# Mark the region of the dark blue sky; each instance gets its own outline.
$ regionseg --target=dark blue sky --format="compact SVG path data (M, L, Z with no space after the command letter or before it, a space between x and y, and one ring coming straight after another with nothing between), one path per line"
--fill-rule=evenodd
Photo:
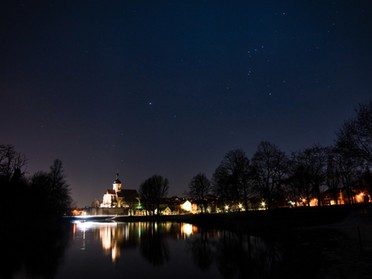
M125 188L138 189L140 183L153 174L159 174L170 179L170 195L180 195L187 189L189 180L199 172L205 172L209 178L226 153L234 148L242 148L250 159L261 140L271 141L288 154L317 143L324 145L333 144L336 132L344 121L354 116L354 110L359 104L372 100L372 1L275 1L61 1L7 1L0 6L0 143L13 145L29 159L28 166L29 175L38 170L47 170L55 158L63 161L73 197L79 206L89 205L94 198L101 199L105 189L109 189L118 169Z

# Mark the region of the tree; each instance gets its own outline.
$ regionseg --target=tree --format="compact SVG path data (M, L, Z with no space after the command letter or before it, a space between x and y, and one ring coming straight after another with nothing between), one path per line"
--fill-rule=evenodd
M13 208L11 214L19 214L15 211L20 210L18 211L22 212L21 206L25 203L28 198L27 190L28 186L27 180L25 176L25 172L26 160L25 156L20 153L16 151L13 145L0 144L0 188L2 192L2 196L5 197L2 202L3 208ZM5 215L10 218L10 213ZM17 195L13 195L16 191Z
M310 205L310 198L313 197L317 198L319 207L321 204L321 187L325 184L326 178L326 172L328 152L328 148L316 144L311 147L306 148L299 152L294 153L293 159L296 163L297 171L301 172L296 174L302 176L302 187L300 183L298 186L302 188L302 193L306 199L307 204Z
M150 215L154 215L156 210L158 215L160 215L160 203L162 199L166 197L169 189L169 183L168 179L163 177L159 175L153 175L147 179L140 185L139 192L141 199L146 210L150 211Z
M0 144L0 184L4 198L3 205L7 208L12 208L12 214L24 213L25 209L30 209L30 203L35 213L42 215L47 214L51 216L61 216L69 211L71 207L72 199L70 195L70 190L69 186L66 182L62 161L57 159L53 162L49 172L41 171L35 173L30 178L25 176L25 170L27 161L24 155L16 151L13 145ZM17 195L13 195L16 191Z
M333 147L329 149L327 161L326 172L326 182L328 189L334 200L336 204L338 204L339 198L339 193L341 190L341 179L340 170L338 162L338 154L336 153L334 148Z
M31 187L32 195L35 201L35 207L42 213L59 216L66 214L71 207L72 199L70 195L70 190L69 186L66 182L65 177L62 161L57 158L53 163L51 167L49 172L41 171L34 174L31 179Z
M346 191L347 196L349 203L353 203L353 191L354 186L357 182L362 172L363 168L363 161L364 161L361 157L355 156L347 149L341 145L337 145L331 149L333 164L335 165L335 169L339 180L338 182L340 187L343 187Z
M298 157L294 152L290 161L289 162L288 177L285 182L289 190L288 195L290 199L297 201L305 199L307 205L309 206L312 194L312 190L311 188L309 176L310 176L309 172L307 168Z
M360 105L356 110L356 118L346 121L341 128L337 133L337 140L336 144L339 148L343 149L348 152L354 157L358 157L364 159L370 166L372 163L372 100L368 103Z
M55 206L55 208L59 214L64 214L70 209L72 201L70 194L70 186L67 184L63 166L62 161L58 159L55 159L50 169L49 175L51 183L51 199Z
M248 199L253 190L252 185L250 178L250 165L249 160L242 149L236 149L228 152L224 157L220 164L215 171L213 175L213 189L215 194L227 204L240 202L244 202L244 205L247 210L248 206Z
M207 204L206 197L209 193L211 189L211 183L210 181L204 173L198 173L198 174L194 176L191 180L189 184L189 196L196 200L196 203L201 206L202 212L206 212L206 206Z
M25 166L27 161L24 155L15 151L14 145L10 145L0 144L0 177L1 181L10 181L15 173L16 175L20 176L23 176L25 172L24 169Z
M266 141L262 141L258 146L258 148L253 157L252 162L253 168L255 172L255 177L258 189L262 194L267 204L267 208L270 209L274 206L274 201L278 202L282 195L282 188L281 188L287 168L288 164L288 160L286 154L280 150L277 146L271 143Z

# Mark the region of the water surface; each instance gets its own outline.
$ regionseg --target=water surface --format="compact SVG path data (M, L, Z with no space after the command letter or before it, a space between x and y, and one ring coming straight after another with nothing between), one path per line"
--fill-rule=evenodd
M268 246L262 239L256 237L216 230L204 230L190 224L182 223L101 223L86 222L72 224L72 241L66 252L65 259L58 272L57 278L103 278L123 278L123 276L142 278L193 278L228 278L241 277L252 278L254 271L248 269L250 260L255 268L256 278L263 277L270 269L270 265L278 255L270 254Z
M58 229L45 228L41 226L31 227L23 234L12 234L13 248L6 251L9 256L3 266L0 278L82 278L86 279L91 278L176 278L180 279L185 278L268 278L273 268L281 260L281 252L277 245L256 236L219 230L208 230L186 223L131 222L127 223L87 222L73 222Z

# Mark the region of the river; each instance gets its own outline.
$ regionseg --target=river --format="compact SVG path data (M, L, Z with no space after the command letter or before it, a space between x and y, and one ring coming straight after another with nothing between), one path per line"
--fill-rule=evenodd
M205 229L188 223L168 222L105 222L73 221L58 227L44 224L10 227L2 232L3 245L0 278L28 279L33 278L54 278L58 279L73 278L93 279L128 278L175 278L180 279L215 278L324 278L323 275L334 273L332 266L336 267L337 275L343 268L342 250L346 244L344 235L334 230L312 230L274 237L260 236L215 229ZM358 278L345 276L342 278Z

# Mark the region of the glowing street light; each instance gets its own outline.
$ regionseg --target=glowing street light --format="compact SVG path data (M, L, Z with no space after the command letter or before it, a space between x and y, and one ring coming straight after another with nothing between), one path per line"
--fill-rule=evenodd
M265 201L262 201L261 204L264 209L266 205Z

